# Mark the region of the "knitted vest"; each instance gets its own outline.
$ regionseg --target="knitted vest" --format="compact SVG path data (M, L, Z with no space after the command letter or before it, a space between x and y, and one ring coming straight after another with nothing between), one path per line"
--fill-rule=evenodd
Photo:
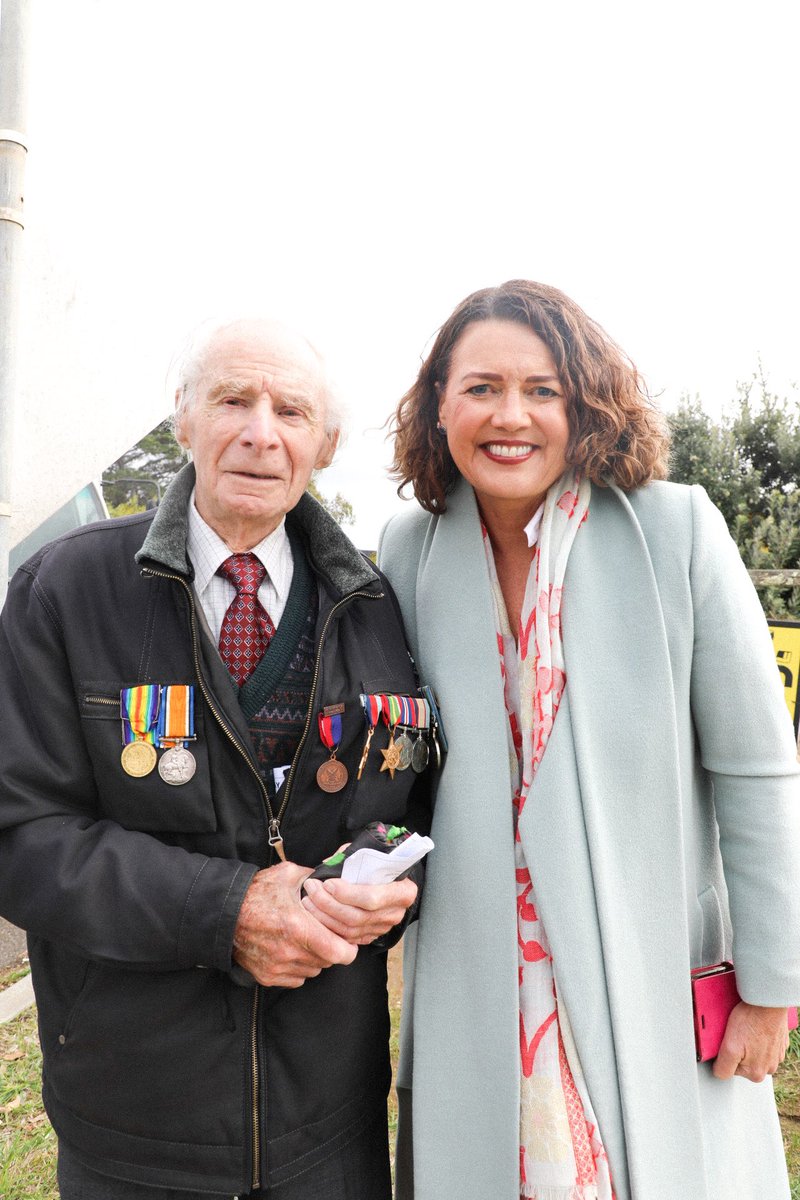
M248 723L251 739L260 770L271 791L273 787L273 768L290 764L298 747L306 719L312 683L315 653L315 631L318 606L317 589L302 544L296 536L289 532L294 565L292 582L284 613L268 648L254 672L239 691L239 704Z

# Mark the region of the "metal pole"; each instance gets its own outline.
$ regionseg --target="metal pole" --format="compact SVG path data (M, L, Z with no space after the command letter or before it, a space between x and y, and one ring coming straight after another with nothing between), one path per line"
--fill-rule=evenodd
M7 586L11 505L11 470L13 419L16 384L18 301L22 260L23 211L23 183L26 152L26 102L27 98L26 49L28 26L28 0L0 0L0 605L4 599Z

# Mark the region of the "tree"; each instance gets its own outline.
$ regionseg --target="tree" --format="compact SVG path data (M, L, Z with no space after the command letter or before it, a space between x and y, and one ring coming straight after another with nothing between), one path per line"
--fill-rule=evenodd
M800 397L781 398L770 391L761 368L749 383L739 385L737 399L716 423L704 412L698 398L684 397L677 411L668 416L672 444L670 477L677 482L702 484L722 512L748 569L800 569ZM800 617L800 587L782 589L768 588L759 593L767 615L778 618Z
M352 506L339 491L332 500L320 492L316 482L316 478L312 477L307 490L326 510L333 519L341 526L352 524L356 521Z
M166 418L107 469L103 477L103 489L106 502L112 515L125 515L157 506L163 492L186 460L185 451L175 442L171 418Z

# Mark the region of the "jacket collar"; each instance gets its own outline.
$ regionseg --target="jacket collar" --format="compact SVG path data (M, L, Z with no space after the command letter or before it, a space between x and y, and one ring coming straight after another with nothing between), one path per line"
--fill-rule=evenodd
M299 534L314 570L326 580L335 592L344 595L366 588L381 587L379 576L321 505L306 491L288 517L288 522ZM138 563L157 563L192 580L194 572L186 551L188 524L188 508L196 477L193 463L187 463L179 472L168 488L156 513L143 544L135 556Z

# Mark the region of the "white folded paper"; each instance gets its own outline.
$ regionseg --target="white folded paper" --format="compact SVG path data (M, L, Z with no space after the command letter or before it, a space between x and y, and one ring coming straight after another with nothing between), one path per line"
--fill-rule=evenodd
M366 847L358 850L344 860L340 877L349 882L375 884L389 883L408 870L434 848L434 842L428 837L414 833L388 853Z

